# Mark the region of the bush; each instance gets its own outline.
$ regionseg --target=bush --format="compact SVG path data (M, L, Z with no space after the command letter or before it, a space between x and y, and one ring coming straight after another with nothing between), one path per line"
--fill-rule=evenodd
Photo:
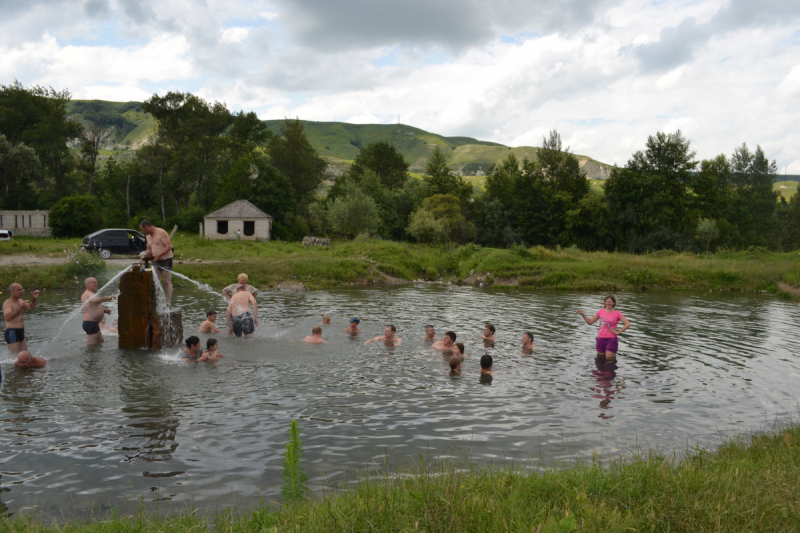
M97 199L93 196L75 196L62 198L51 207L49 223L54 237L82 237L97 230L102 228L102 218L99 211Z
M66 275L73 278L77 284L81 286L86 278L91 277L95 277L102 284L106 268L106 264L104 260L97 255L82 251L78 248L65 250L67 257L67 263L65 266L65 271Z
M448 228L443 220L437 220L431 212L421 207L411 216L409 225L406 232L419 242L428 243L435 243L442 242L447 239L448 233Z
M183 211L179 214L175 215L167 220L165 224L165 228L171 228L175 225L177 225L181 232L198 233L199 224L204 222L205 210L199 207L194 207Z

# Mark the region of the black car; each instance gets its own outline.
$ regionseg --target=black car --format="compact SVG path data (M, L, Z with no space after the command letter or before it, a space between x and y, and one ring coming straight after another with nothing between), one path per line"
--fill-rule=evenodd
M111 258L112 254L125 255L137 255L146 249L146 243L145 236L141 233L137 231L129 229L103 229L84 237L81 245L81 249L86 251L98 253L103 259L107 259Z

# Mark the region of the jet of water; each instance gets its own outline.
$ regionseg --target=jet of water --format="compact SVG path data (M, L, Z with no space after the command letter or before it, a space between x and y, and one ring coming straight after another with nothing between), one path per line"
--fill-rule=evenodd
M219 297L226 301L227 306L227 302L224 298L220 293L216 292L207 284L199 282L188 277L182 274L173 271L172 274L188 281L194 284L199 288L204 291Z

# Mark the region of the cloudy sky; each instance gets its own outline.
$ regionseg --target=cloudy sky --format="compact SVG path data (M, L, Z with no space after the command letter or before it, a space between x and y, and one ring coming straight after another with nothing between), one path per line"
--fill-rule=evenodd
M263 120L296 116L307 120L387 123L401 122L446 135L465 135L512 145L539 145L546 131L555 127L574 152L621 165L655 132L682 129L702 159L731 151L743 142L761 145L783 170L800 175L800 0L659 1L621 0L203 0L0 0L0 85L14 81L69 89L77 99L139 100L171 90L189 91L210 100L224 101L232 110L255 110Z

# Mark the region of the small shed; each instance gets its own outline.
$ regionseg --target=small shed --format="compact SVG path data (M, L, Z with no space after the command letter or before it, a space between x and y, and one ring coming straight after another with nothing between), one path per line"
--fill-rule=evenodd
M204 233L207 238L232 240L241 239L245 240L270 241L273 218L259 209L248 200L237 200L204 216Z

